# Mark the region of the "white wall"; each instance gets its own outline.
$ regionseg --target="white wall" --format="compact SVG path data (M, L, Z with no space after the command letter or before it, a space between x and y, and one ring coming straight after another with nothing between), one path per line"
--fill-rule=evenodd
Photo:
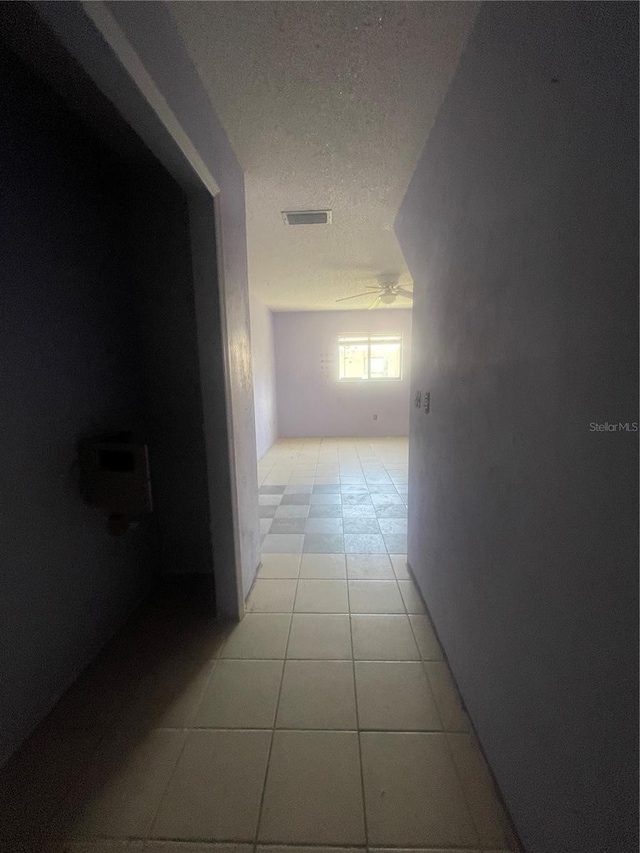
M271 310L255 297L250 296L250 310L255 418L257 458L259 459L267 452L277 438L277 419L274 340L273 331L273 316Z
M432 130L396 222L396 231L416 283L412 388L431 391L430 415L411 408L408 556L472 718L528 853L627 853L638 848L637 672L638 668L637 433L592 431L590 423L638 422L638 7L627 3L485 3L455 79Z
M278 433L280 437L343 436L400 436L409 434L409 380L411 337L411 310L364 310L366 311L284 312L274 314L274 328L276 363L276 382L278 406ZM338 383L338 335L403 333L403 375L401 380Z

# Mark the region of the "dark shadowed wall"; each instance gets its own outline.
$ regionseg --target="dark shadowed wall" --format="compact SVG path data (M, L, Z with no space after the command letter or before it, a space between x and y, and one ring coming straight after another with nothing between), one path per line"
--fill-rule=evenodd
M637 5L622 3L490 3L483 6L463 60L419 162L395 226L415 281L412 389L431 392L431 413L412 409L410 433L409 560L429 607L471 716L528 853L627 853L638 848L637 824L637 432L593 428L591 424L637 423L638 252Z
M131 430L145 436L145 392L140 360L138 303L121 245L122 207L117 190L123 178L119 163L53 94L15 59L0 55L0 161L2 165L0 215L0 463L2 531L0 545L0 764L14 749L115 630L145 589L151 573L151 521L145 521L137 531L118 539L107 535L104 515L85 505L79 495L76 444L80 437L104 431Z
M143 168L137 165L128 169L120 190L123 202L122 235L134 291L139 295L141 322L139 336L145 372L146 404L149 426L147 436L152 477L155 515L158 519L159 564L164 572L207 575L212 584L213 563L209 525L210 514L192 267L188 204L184 192L159 165L151 163ZM218 387L218 394L223 396L224 388Z
M33 727L121 623L147 587L153 567L162 572L198 576L199 595L206 593L206 605L214 613L212 533L190 230L190 210L184 193L76 68L67 91L80 91L92 109L92 130L57 95L7 54L2 65L6 122L1 140L3 157L2 258L2 401L3 521L6 525L2 556L7 573L0 588L0 669L4 693L0 724L6 739L0 750L0 762ZM130 429L148 444L154 509L139 529L118 540L107 535L104 515L86 507L79 497L75 442L82 436ZM217 384L208 377L210 394L223 403L218 418L225 427L222 369L217 364ZM218 314L210 321L209 356L221 340ZM215 230L211 219L209 244L215 271ZM217 307L216 278L208 288ZM108 148L99 140L103 129L112 144Z
M201 235L202 245L216 243L223 273L222 282L210 282L211 294L221 287L222 313L219 318L203 294L198 312L200 326L201 372L204 378L206 410L211 412L210 433L207 437L211 492L220 498L212 509L212 541L215 559L228 567L227 578L218 578L218 600L227 614L237 612L227 605L236 589L220 590L220 580L233 587L233 564L236 559L241 569L244 595L248 594L260 561L257 489L257 470L247 265L244 175L180 36L166 2L110 2L106 5L145 66L195 150L219 185L221 190L217 199L218 237L216 241L207 211L191 208L192 224ZM206 400L211 391L203 366L220 360L223 355L226 365L230 411L229 434L222 427L215 400ZM237 507L238 541L234 543L231 504ZM219 353L220 322L226 330L226 353ZM229 454L233 461L233 483L229 482Z

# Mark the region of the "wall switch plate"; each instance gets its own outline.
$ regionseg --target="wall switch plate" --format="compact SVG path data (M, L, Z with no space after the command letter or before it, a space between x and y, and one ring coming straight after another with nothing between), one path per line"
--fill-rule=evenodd
M374 421L377 420L378 417L376 413L375 415L374 413L373 418Z
M415 393L414 401L414 405L417 409L421 408L422 402L422 392L418 390Z

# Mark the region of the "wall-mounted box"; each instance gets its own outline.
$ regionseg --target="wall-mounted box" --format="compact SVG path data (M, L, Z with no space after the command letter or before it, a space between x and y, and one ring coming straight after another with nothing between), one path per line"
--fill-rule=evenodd
M107 513L128 516L140 516L152 512L152 501L147 446L140 443L129 443L114 441L95 440L97 441L83 441L80 446L81 489L84 498L90 505L102 509Z

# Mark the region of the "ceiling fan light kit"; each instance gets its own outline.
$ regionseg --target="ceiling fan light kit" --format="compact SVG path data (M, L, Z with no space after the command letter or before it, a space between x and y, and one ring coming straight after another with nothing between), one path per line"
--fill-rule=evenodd
M362 293L347 297L340 298L335 302L340 302L363 297L364 296L373 296L375 293L375 298L372 304L367 307L370 309L376 308L379 304L390 305L396 302L398 297L403 297L413 302L413 295L412 291L406 290L397 283L397 277L380 277L378 285L366 285L367 291Z

